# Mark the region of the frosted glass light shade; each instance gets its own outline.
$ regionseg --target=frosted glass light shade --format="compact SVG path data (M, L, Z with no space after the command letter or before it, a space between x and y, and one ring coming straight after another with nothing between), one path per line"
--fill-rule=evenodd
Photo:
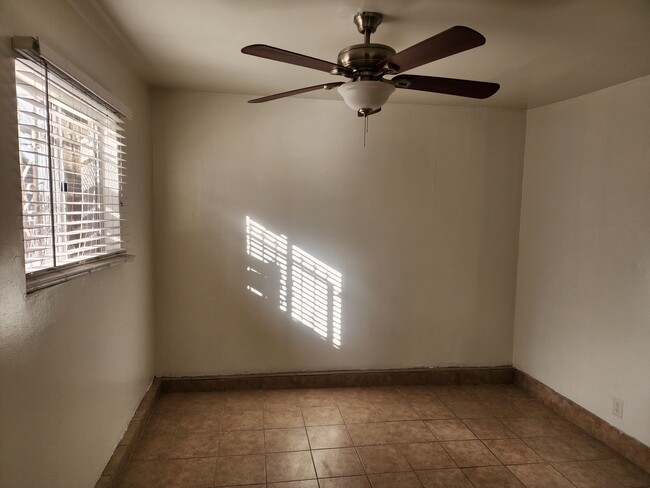
M348 82L338 87L338 91L347 105L356 111L360 109L368 109L375 110L383 106L396 88L391 84L379 81L366 80L364 81L354 81Z

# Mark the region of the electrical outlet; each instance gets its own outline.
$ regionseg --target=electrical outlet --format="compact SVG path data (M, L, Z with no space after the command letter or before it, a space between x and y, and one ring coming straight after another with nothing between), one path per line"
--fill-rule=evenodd
M623 417L624 402L621 398L613 397L612 412L613 415L622 419Z

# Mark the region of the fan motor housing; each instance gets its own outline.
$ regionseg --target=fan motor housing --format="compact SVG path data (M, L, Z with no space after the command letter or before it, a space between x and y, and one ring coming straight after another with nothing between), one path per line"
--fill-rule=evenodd
M354 70L356 72L377 72L376 68L377 64L396 53L394 49L387 45L372 43L358 44L349 46L340 51L338 58L338 64Z

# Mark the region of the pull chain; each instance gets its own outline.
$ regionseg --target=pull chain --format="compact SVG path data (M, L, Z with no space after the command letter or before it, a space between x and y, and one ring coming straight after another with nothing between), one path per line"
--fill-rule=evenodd
M364 148L366 145L366 135L368 132L368 117L366 116L364 116Z

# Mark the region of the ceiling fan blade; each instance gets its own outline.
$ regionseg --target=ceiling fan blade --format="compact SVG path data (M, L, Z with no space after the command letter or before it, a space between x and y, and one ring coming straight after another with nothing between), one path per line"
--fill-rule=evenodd
M345 83L343 82L334 82L332 83L321 84L303 88L280 93L259 98L247 101L250 103L260 103L278 99L321 89L326 89L328 90L339 86Z
M322 71L347 76L351 75L352 71L345 67L337 64L300 54L288 51L278 48L261 44L254 44L242 48L242 53L291 64L297 65Z
M391 79L397 89L398 88L425 91L467 97L482 99L488 98L499 90L500 85L496 83L468 80L424 76L412 75L399 75Z
M486 41L485 37L474 30L464 26L455 26L393 55L377 65L378 70L386 68L390 69L395 73L400 73L445 57L465 51L483 45Z

